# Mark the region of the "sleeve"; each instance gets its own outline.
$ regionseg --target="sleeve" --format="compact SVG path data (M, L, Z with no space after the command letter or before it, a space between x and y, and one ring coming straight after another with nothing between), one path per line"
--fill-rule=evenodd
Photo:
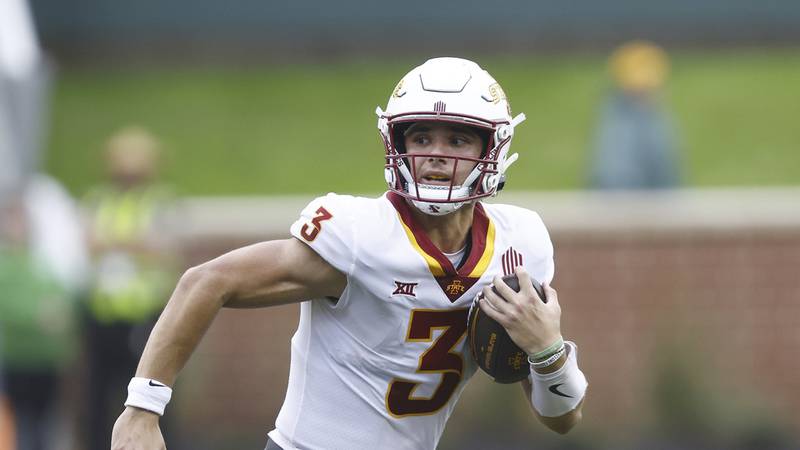
M525 229L531 230L527 237L530 257L525 262L526 269L535 279L541 283L551 283L554 276L554 260L553 256L554 252L552 243L547 229L539 215L532 211L528 211L529 215L527 218L528 225Z
M353 203L353 197L330 194L314 199L304 208L299 217L293 224L290 229L292 236L309 246L331 265L349 277L352 273L357 254L357 247Z

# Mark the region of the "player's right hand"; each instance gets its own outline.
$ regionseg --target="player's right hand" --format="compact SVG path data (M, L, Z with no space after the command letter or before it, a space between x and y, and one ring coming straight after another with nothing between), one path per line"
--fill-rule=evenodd
M166 448L159 426L159 417L157 414L144 410L132 407L127 407L116 421L113 428L111 443L111 450L165 450Z
M483 292L484 296L479 305L486 314L504 327L515 344L528 354L531 355L543 350L561 338L560 324L561 310L558 300L556 290L546 284L542 286L547 299L541 299L530 280L530 276L523 266L518 266L514 272L518 277L521 290L516 292L504 282L499 275L494 278L494 289L490 286L484 287Z

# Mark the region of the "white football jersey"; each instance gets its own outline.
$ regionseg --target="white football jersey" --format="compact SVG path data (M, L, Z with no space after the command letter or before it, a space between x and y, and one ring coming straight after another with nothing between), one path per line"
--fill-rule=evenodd
M552 243L538 214L512 205L477 204L467 252L458 270L414 223L409 205L399 196L390 192L376 199L329 194L311 202L291 228L292 235L314 249L325 260L347 276L347 285L339 299L318 299L302 303L299 326L291 342L291 364L287 394L270 438L284 449L366 450L383 449L434 449L459 396L477 367L466 346L467 311L475 295L496 276L511 273L514 267L522 264L535 279L550 283L554 272Z

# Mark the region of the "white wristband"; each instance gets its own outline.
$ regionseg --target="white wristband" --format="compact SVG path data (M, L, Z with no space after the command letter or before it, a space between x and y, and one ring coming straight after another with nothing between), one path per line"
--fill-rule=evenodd
M532 359L528 355L528 361L530 365L532 370L544 368L548 367L552 365L557 361L565 354L566 350L566 345L562 343L561 348L553 354L544 360L537 362Z
M577 347L572 341L564 341L567 348L567 362L556 372L545 374L536 373L532 368L530 378L532 385L532 403L539 414L545 417L559 417L575 409L583 398L588 385L586 378L578 367L577 360Z
M128 386L128 396L124 406L132 406L153 412L161 416L164 414L164 409L171 399L172 389L159 381L148 378L133 377Z

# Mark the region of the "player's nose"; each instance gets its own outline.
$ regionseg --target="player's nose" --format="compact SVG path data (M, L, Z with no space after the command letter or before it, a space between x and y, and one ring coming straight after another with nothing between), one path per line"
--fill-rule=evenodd
M429 153L436 155L446 155L450 154L450 149L446 140L442 139L434 139L431 144L429 149Z
M448 158L446 157L447 153L446 149L442 146L437 145L430 148L429 155L427 159L429 162L433 162L441 164L447 164Z

